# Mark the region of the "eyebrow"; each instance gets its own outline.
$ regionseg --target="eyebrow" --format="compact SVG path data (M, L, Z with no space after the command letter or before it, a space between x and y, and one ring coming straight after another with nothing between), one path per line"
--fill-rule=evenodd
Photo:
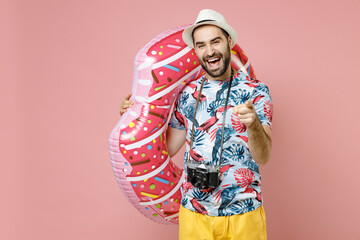
M219 36L217 37L216 37L210 40L210 42L213 42L220 39L221 41L221 37ZM200 44L204 44L204 41L199 41L195 43L196 46Z

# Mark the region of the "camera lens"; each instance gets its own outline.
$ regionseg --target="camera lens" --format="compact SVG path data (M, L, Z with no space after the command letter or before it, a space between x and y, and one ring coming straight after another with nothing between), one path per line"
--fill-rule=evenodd
M206 185L205 183L207 179L205 175L202 173L197 172L193 177L191 182L193 186L197 187L198 188L202 188Z

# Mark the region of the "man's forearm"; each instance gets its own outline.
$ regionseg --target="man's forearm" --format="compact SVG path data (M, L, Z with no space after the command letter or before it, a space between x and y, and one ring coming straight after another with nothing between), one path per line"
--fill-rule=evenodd
M167 149L170 156L171 157L173 157L181 148L184 144L186 140L186 131L184 130L180 130L169 126L166 133Z
M267 126L265 127L262 125L258 118L254 121L254 122L248 129L248 146L251 154L253 158L257 164L262 165L266 164L269 160L270 159L272 143L270 135L270 130ZM268 133L266 132L264 128L268 128Z

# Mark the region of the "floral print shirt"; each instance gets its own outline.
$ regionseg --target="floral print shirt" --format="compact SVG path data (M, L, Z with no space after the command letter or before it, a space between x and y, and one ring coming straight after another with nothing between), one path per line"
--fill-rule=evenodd
M184 157L185 175L185 180L181 187L182 195L182 205L187 209L211 216L225 216L245 213L256 209L262 205L261 186L261 177L258 164L253 159L248 148L248 135L246 127L233 112L234 107L249 100L254 104L256 112L262 124L271 127L272 121L272 102L268 87L260 81L250 78L240 71L233 76L228 103L224 131L223 156L220 163L220 185L216 188L210 188L200 189L193 186L187 179L187 166L189 154L193 160L214 166L219 166L221 144L221 137L225 104L229 84L229 80L221 81L205 80L196 115L194 137L191 151L189 146L195 109L196 100L198 96L201 83L205 76L188 84L180 94L175 104L174 110L168 126L186 131L186 149Z

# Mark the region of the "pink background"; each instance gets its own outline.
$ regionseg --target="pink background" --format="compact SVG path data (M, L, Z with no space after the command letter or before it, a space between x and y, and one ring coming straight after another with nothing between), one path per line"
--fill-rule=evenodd
M159 33L182 24L193 23L199 10L203 8L213 8L224 14L239 34L239 44L250 58L258 77L270 87L275 109L273 132L273 151L271 161L262 169L264 204L267 216L269 240L328 239L360 240L359 215L359 182L357 174L360 167L359 146L359 100L360 74L358 70L360 50L360 0L335 1L331 0L217 1L201 0L167 1L63 0L46 1L42 0L1 0L0 5L0 68L1 87L0 100L1 107L0 178L0 239L8 240L29 239L149 239L177 239L177 226L158 225L145 218L130 205L118 187L112 172L108 150L108 135L119 119L120 103L131 87L133 62L136 52ZM174 161L181 165L182 157L180 153Z

